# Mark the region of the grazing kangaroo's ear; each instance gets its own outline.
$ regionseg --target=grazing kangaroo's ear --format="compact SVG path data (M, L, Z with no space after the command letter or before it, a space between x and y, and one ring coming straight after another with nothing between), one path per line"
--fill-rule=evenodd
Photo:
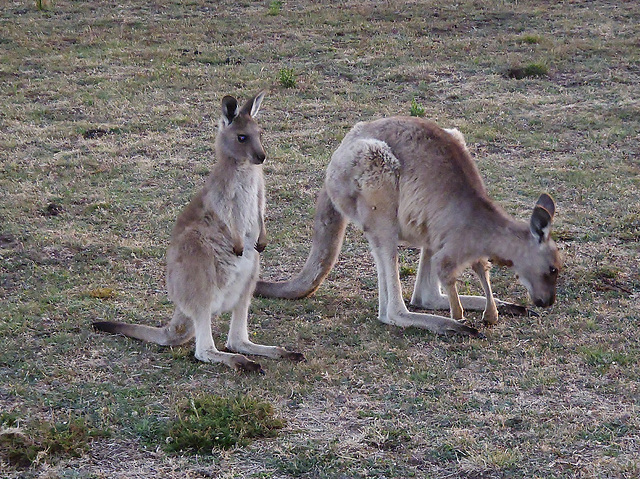
M534 208L530 223L530 230L533 236L541 243L548 240L550 231L550 227L553 216L555 212L555 204L552 198L546 194L542 194L539 198Z
M536 202L536 206L539 206L545 209L550 215L553 219L555 212L555 203L553 199L549 194L543 193Z
M221 121L224 126L227 126L231 124L233 120L237 117L239 113L238 108L238 102L234 97L230 96L225 96L222 100L222 115Z
M261 91L254 97L246 102L242 107L241 114L247 114L253 118L258 112L260 108L263 99L266 93L265 91Z

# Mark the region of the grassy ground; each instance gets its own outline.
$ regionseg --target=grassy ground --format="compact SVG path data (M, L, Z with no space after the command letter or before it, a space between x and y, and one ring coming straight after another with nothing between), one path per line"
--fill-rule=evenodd
M5 0L0 7L0 468L7 477L115 478L120 477L234 477L631 478L640 475L640 374L639 178L640 89L640 3L628 1L520 2L493 0L433 1L274 2L179 0L159 2L57 0L38 9L35 1ZM331 152L355 121L413 112L462 129L493 197L515 216L526 219L540 191L548 191L558 200L555 234L566 258L556 305L536 318L505 318L481 340L437 337L424 331L388 327L378 323L376 274L362 234L351 227L338 265L315 296L302 301L254 300L250 322L256 339L305 352L306 364L262 360L266 376L251 376L194 361L191 347L165 348L92 332L89 324L96 319L162 324L173 311L164 291L164 255L174 217L202 183L213 161L212 144L221 96L232 93L245 98L263 88L270 90L259 119L266 130L269 246L263 256L263 275L282 279L298 269L306 258L315 197ZM229 449L214 448L211 454L167 453L164 431L187 401L202 394L232 399L244 394L271 409L284 426L273 436ZM495 270L494 289L498 297L521 302L526 294L508 271ZM417 252L401 250L406 296L410 295ZM214 323L216 339L222 345L228 317ZM461 289L478 291L476 282L465 275ZM468 320L479 325L479 315L470 312ZM22 464L10 455L24 452Z

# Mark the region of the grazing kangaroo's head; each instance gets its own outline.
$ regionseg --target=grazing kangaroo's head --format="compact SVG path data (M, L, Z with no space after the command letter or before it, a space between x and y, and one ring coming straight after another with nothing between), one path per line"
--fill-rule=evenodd
M222 115L219 122L219 130L216 140L217 151L223 157L232 159L236 163L262 164L267 156L261 142L261 129L254 119L260 108L265 94L264 90L248 101L240 108L236 99L230 96L225 96L222 101Z
M561 263L561 259L556 244L550 237L550 228L555 209L555 204L552 198L546 194L541 194L534 208L529 225L530 234L528 246L521 256L513 261L513 267L520 281L527 289L532 301L536 306L545 307L551 306L554 302L556 297L556 284Z

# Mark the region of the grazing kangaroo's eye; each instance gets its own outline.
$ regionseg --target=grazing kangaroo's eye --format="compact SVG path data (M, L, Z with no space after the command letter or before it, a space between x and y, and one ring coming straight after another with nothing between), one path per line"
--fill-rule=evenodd
M558 273L558 269L554 267L550 267L550 270L549 271L550 275L556 275Z
M244 143L247 139L247 136L245 135L238 135L237 138L240 143Z

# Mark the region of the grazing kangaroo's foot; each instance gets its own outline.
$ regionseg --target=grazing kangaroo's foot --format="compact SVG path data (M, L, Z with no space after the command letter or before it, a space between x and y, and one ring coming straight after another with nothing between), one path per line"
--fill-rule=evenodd
M408 312L398 312L379 317L379 319L382 323L403 327L409 327L411 326L429 330L435 333L445 335L452 333L479 338L484 338L485 336L475 328L466 325L459 321L441 316L428 314L414 313Z

